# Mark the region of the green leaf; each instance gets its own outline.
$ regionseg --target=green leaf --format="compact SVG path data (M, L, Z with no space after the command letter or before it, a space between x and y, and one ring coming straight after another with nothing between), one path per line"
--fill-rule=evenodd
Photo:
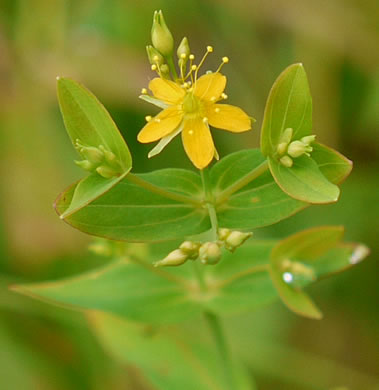
M89 314L90 323L93 327L100 341L104 346L116 359L125 364L132 364L140 369L148 382L154 389L169 390L228 390L219 355L213 345L207 340L203 341L200 337L190 338L186 332L176 327L162 327L157 330L140 324L129 322L111 315L94 312ZM235 366L236 390L252 390L248 374L236 362Z
M101 196L91 201L64 219L74 227L86 233L115 240L141 242L162 241L176 239L183 239L187 236L202 233L210 228L209 218L206 209L199 204L181 202L166 197L134 183L127 176ZM202 199L202 190L200 178L196 173L179 169L165 169L146 174L135 175L147 182L173 194L185 195L191 199ZM57 199L56 206L58 214L65 216L73 201L74 194L78 191L78 185L75 184L69 188Z
M306 73L301 63L289 66L282 72L274 83L268 98L265 110L261 133L261 147L262 153L266 156L275 154L278 143L283 131L287 128L293 128L293 139L298 139L310 134L312 127L312 99L310 93Z
M73 308L97 310L115 314L132 320L160 324L180 321L191 317L199 313L201 309L197 303L191 299L190 295L183 285L167 279L156 273L150 272L141 266L124 260L118 260L106 266L79 276L59 281L36 284L29 284L14 286L13 290L44 301L50 303L63 305L68 308Z
M306 207L306 203L293 199L282 191L275 182L268 170L267 171L244 187L230 196L228 200L217 206L217 212L220 226L235 229L251 229L273 224L292 215ZM262 155L259 149L248 149L228 155L216 164L211 171L211 176L216 200L219 195L262 163L265 159Z
M331 182L337 184L341 183L350 173L352 169L352 162L344 156L338 152L331 148L319 143L312 143L313 150L311 154L312 158L317 164L322 174Z
M71 199L72 203L63 213L62 218L66 217L86 205L106 192L122 179L130 170L132 166L132 159L128 148L116 125L104 107L92 93L75 81L65 78L59 78L57 85L58 97L60 106L66 129L75 147L77 139L83 145L97 148L102 144L108 151L113 153L117 162L120 173L116 176L108 179L101 176L96 172L85 178L76 184L74 193Z
M293 167L287 168L274 158L268 156L270 169L275 180L283 191L295 199L310 203L317 204L336 202L338 199L340 192L339 188L328 180L321 172L316 162L311 158L305 155L294 159Z
M338 272L352 265L357 263L367 256L368 248L361 244L340 244L343 234L343 227L337 226L331 226L329 227L321 227L309 229L295 234L279 242L272 250L270 263L270 275L275 286L282 300L290 309L299 314L311 318L318 319L322 317L321 313L303 290L302 287L322 277L328 276L333 273Z
M78 138L85 145L97 147L102 144L115 154L122 166L124 172L130 170L132 165L132 159L128 148L116 125L105 108L89 90L75 81L67 78L58 78L57 87L59 102L66 129L74 146Z

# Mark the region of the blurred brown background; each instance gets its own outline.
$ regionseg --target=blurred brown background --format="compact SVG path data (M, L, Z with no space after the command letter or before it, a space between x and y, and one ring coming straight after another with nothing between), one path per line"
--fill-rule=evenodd
M304 228L321 224L344 224L347 239L364 242L371 247L372 256L354 269L318 284L310 292L324 311L325 320L315 322L296 317L279 303L227 322L231 334L244 334L244 339L233 342L253 346L245 352L260 389L332 389L335 384L345 384L356 390L378 388L378 255L378 189L379 5L376 0L272 0L197 0L167 1L93 0L0 0L0 334L0 388L6 390L108 389L137 388L130 384L131 371L109 357L96 340L82 315L39 303L7 291L7 286L16 281L47 280L77 273L100 264L102 260L93 257L86 250L89 238L60 221L51 206L58 193L81 176L80 170L72 163L75 153L64 130L55 95L55 76L70 76L83 83L94 92L110 111L128 143L133 155L135 173L170 166L192 168L183 153L180 140L175 140L162 154L151 160L146 159L151 146L137 144L136 135L144 123L144 116L151 113L151 107L138 99L138 94L152 76L145 54L145 45L150 43L150 31L153 11L161 8L178 44L184 35L189 38L192 50L199 58L208 44L216 48L207 63L211 69L218 65L222 56L227 55L231 61L223 70L228 77L227 91L231 103L242 107L257 119L254 131L237 137L224 132L213 132L221 156L238 149L259 146L259 129L268 92L277 75L290 63L303 62L308 75L314 102L314 128L320 142L333 146L354 161L353 174L343 185L341 200L335 205L315 206L280 224L257 231L255 235L282 237Z

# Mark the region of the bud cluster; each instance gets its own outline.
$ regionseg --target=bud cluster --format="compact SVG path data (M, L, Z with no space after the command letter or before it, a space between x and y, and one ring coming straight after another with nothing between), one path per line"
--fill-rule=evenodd
M97 147L91 146L84 146L79 139L77 139L75 145L76 148L84 159L80 161L75 161L76 164L82 168L90 172L96 172L103 177L108 179L117 176L121 174L122 170L121 166L114 153L106 149L102 144Z
M293 128L288 128L284 130L277 147L277 152L280 157L280 161L282 165L288 168L292 167L293 163L293 158L299 157L303 155L307 155L309 157L313 149L310 145L314 141L316 136L312 135L303 137L299 140L296 140L291 142L293 134Z
M222 254L222 247L232 252L244 243L247 239L251 237L253 233L249 232L245 233L237 231L233 231L223 228L218 231L218 241L211 241L203 243L188 241L184 241L178 248L171 252L162 260L155 263L155 266L176 266L184 264L188 260L199 260L202 264L211 265L217 264L221 260Z

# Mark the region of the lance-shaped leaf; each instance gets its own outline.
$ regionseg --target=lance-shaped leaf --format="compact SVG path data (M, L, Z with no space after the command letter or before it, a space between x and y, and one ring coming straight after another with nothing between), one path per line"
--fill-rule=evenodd
M261 135L261 151L268 159L270 169L275 180L283 191L293 198L306 202L316 204L329 203L337 201L340 193L339 188L323 174L327 168L320 170L319 165L324 166L323 158L330 160L332 155L326 156L322 153L317 153L317 160L313 158L313 151L310 155L292 154L287 149L292 140L305 147L301 142L302 138L310 135L312 130L312 101L306 74L302 64L294 64L285 69L275 82L270 92L265 109ZM338 154L330 149L330 153ZM339 177L333 177L336 181ZM291 156L286 155L287 151Z
M352 265L357 263L366 257L369 251L363 244L346 244L340 243L343 235L343 227L337 226L330 227L321 227L309 229L295 234L280 242L273 248L270 258L270 275L275 286L282 300L290 309L298 314L311 318L320 319L322 314L302 288L320 278L342 270Z
M211 228L206 208L201 204L202 190L200 177L193 172L179 169L165 169L150 173L132 176L128 175L100 197L91 201L66 217L65 221L74 227L86 233L115 240L137 242L146 242L182 239L187 236L201 233ZM67 209L72 203L72 198L78 190L78 184L74 184L63 193L56 201L56 209L59 215L67 215ZM132 181L132 177L143 179L145 186L139 185ZM183 197L185 201L178 200L179 195Z
M135 323L107 314L94 312L88 314L89 322L100 341L109 352L119 361L124 364L135 365L141 372L144 378L144 383L152 384L154 389L169 390L187 389L206 390L229 390L223 368L222 359L210 341L196 333L191 337L186 330L178 327L162 327L155 329L150 326ZM250 382L250 375L235 361L232 367L235 381L235 390L251 390L255 388ZM200 326L198 320L196 326Z
M308 206L308 204L295 199L283 192L277 184L268 170L237 191L232 193L227 199L217 205L217 209L220 226L235 229L252 229L273 224L294 214ZM248 149L228 155L216 164L211 171L212 182L216 199L220 197L234 185L263 163L265 159L258 149ZM315 148L315 162L329 180L337 184L348 175L351 169L351 163L341 155L318 143Z
M78 143L85 147L90 147L98 149L100 145L114 161L112 162L116 168L110 169L116 171L107 178L100 175L95 171L76 185L76 189L72 197L70 206L66 208L65 213L61 216L64 218L92 201L110 189L130 171L132 164L131 156L128 148L116 125L105 108L90 91L78 83L68 78L58 78L57 86L58 98L66 129L74 146L77 147Z

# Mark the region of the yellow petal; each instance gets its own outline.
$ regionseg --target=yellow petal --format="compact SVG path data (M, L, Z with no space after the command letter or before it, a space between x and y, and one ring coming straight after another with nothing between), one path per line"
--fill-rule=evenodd
M182 120L183 116L182 112L178 111L176 107L170 107L160 112L156 117L155 117L148 122L142 129L139 133L137 138L139 142L143 143L147 143L156 141L166 136L175 130L179 125Z
M214 156L214 149L215 151L213 140L208 125L203 122L201 118L196 119L190 119L185 121L182 133L182 139L185 151L192 162L198 169L203 169L211 162Z
M176 104L182 101L183 97L184 99L185 91L178 84L172 81L159 78L155 78L149 82L149 88L152 92L154 96L158 99L170 104Z
M200 77L196 82L194 90L194 94L201 99L207 101L213 101L218 100L220 96L223 92L225 88L226 84L226 77L218 72L214 73L206 74Z
M251 120L247 114L243 110L238 107L230 105L224 104L213 104L209 105L206 111L206 115L208 119L210 125L217 128L226 130L237 133L249 130L251 129Z

